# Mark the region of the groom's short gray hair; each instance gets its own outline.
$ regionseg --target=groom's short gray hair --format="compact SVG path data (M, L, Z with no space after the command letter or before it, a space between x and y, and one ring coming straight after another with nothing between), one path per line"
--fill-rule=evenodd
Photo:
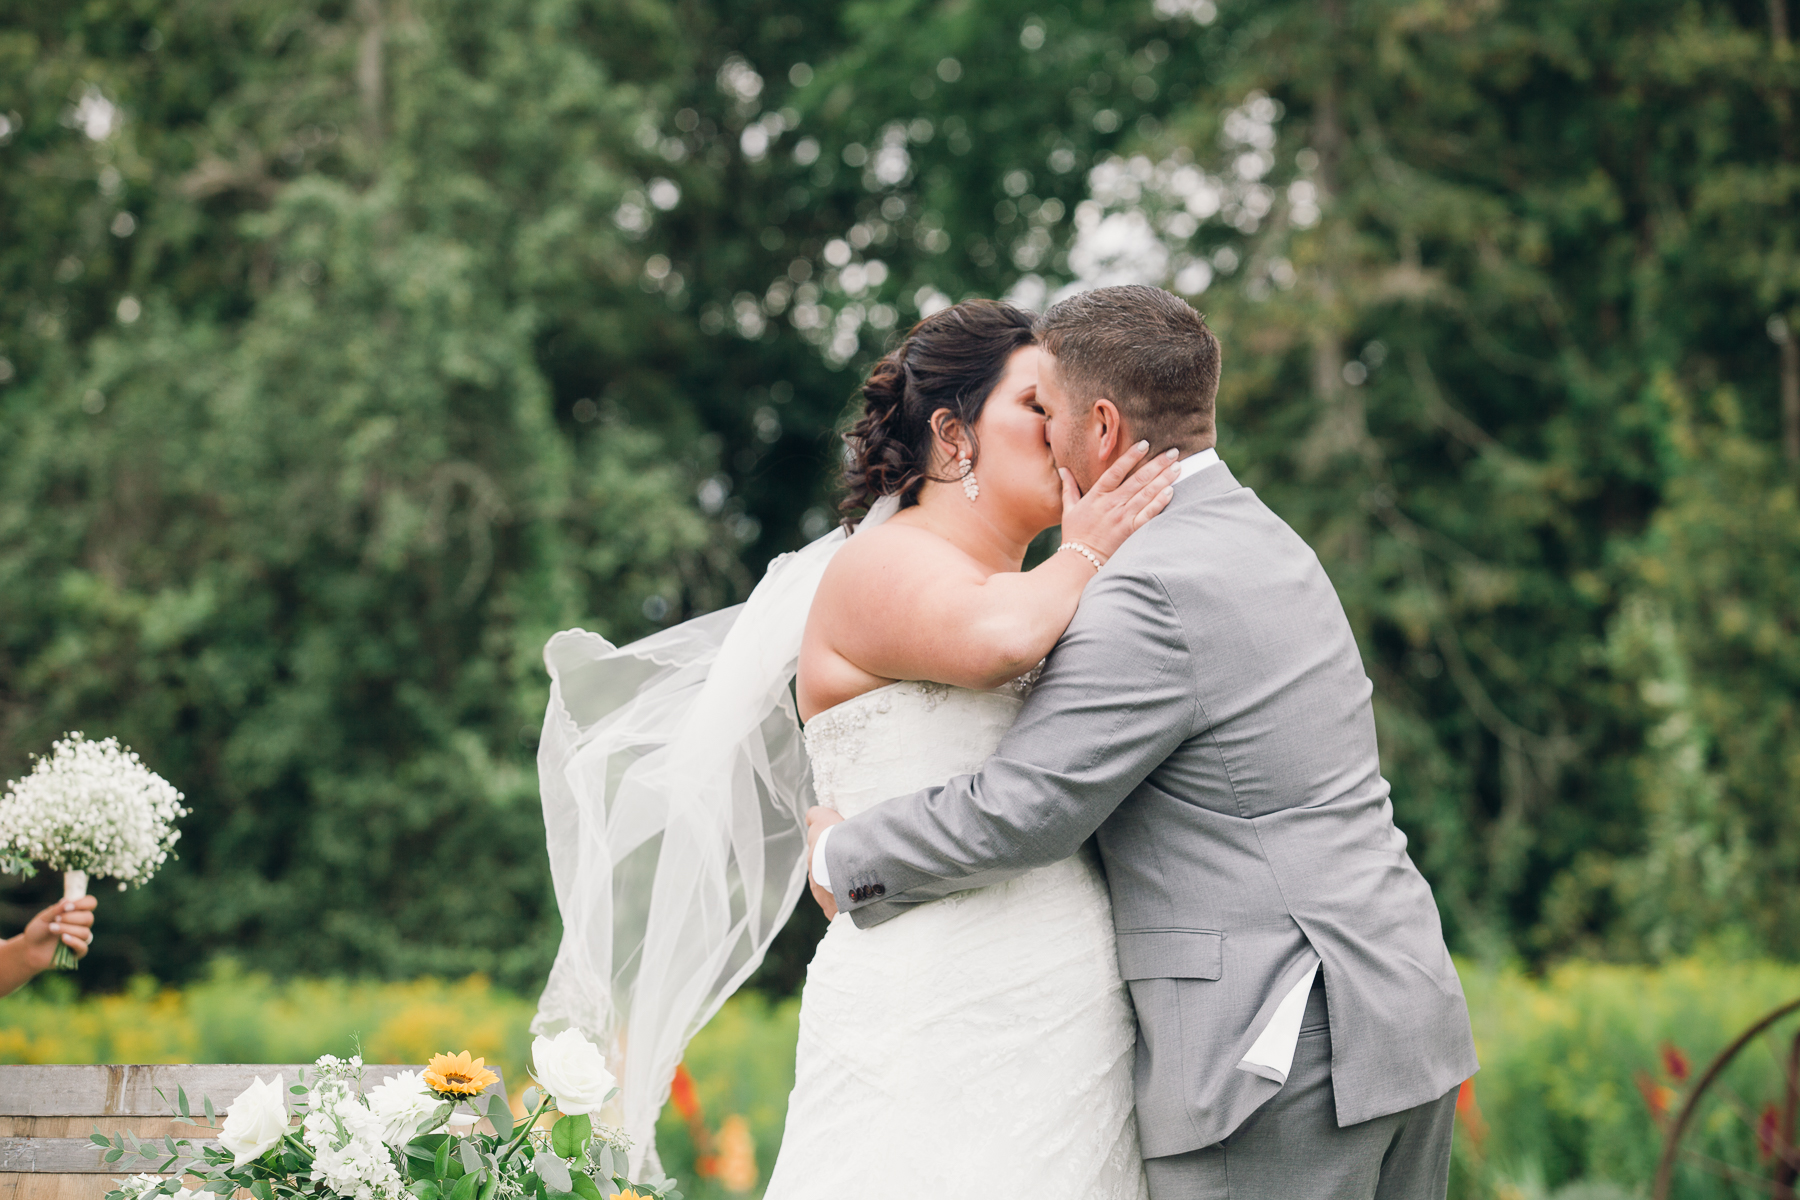
M1150 440L1154 448L1181 447L1191 451L1213 443L1215 432L1215 405L1221 366L1220 344L1201 315L1180 298L1158 287L1132 285L1101 288L1075 295L1051 307L1037 322L1041 347L1057 359L1057 369L1072 399L1087 405L1102 397L1111 399L1128 422L1132 435Z

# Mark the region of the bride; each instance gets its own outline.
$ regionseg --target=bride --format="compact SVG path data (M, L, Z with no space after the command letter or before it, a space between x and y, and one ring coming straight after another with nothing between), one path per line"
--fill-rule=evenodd
M1011 725L1035 669L1068 626L1085 585L1131 531L1163 508L1176 476L1172 458L1155 459L1124 480L1145 452L1125 458L1084 497L1052 460L1036 395L1038 356L1028 315L1001 303L969 301L930 317L874 369L864 386L865 413L848 437L847 511L899 497L898 515L846 544L825 570L805 626L796 690L818 801L849 816L880 801L975 771ZM796 1080L767 1200L910 1194L952 1187L959 1196L1140 1197L1145 1193L1131 1098L1135 1023L1117 967L1109 895L1094 859L1087 852L1006 883L962 893L864 931L840 914L818 947L803 989ZM1027 547L1041 531L1061 523L1063 547L1031 572L1021 569Z
M628 1141L634 1178L660 1175L653 1134L685 1045L755 969L806 885L805 811L820 801L846 814L975 769L1013 721L1034 669L1068 626L1086 583L1129 534L1165 507L1176 475L1172 458L1144 462L1145 446L1127 454L1084 495L1053 463L1036 394L1038 356L1029 315L1004 304L971 300L924 319L864 384L865 414L850 434L847 509L869 508L852 536L840 529L773 563L748 601L619 647L580 628L556 633L543 651L552 686L537 758L548 848L564 934L532 1027L540 1035L578 1027L603 1048L621 1091L600 1119ZM958 894L866 931L840 916L820 944L803 993L796 1081L769 1200L916 1194L924 1187L960 1195L1106 1198L1144 1195L1132 1105L1133 1016L1117 970L1107 890L1086 853L1001 885ZM1020 569L1029 542L1060 522L1064 545L1031 572Z

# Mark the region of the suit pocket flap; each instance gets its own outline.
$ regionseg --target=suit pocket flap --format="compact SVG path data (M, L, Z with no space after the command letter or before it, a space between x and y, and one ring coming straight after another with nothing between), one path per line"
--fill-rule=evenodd
M1173 978L1216 980L1222 977L1222 933L1217 931L1166 929L1160 930L1119 931L1116 938L1121 977L1126 980Z

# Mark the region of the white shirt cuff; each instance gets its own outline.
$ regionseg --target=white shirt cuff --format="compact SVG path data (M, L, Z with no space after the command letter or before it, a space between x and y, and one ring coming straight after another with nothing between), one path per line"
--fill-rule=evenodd
M820 886L828 890L832 888L826 862L825 849L827 841L835 826L828 826L821 833L814 846L811 862L811 874L814 881Z

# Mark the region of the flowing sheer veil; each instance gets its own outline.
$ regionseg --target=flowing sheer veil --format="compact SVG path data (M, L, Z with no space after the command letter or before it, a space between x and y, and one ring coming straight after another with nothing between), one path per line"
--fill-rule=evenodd
M579 628L556 633L543 651L552 686L537 760L550 863L565 932L531 1029L544 1035L578 1027L600 1046L620 1082L620 1094L605 1117L632 1136L632 1170L660 1173L653 1131L686 1044L761 962L773 937L791 913L806 880L804 811L813 803L811 777L791 688L807 614L826 565L847 538L841 529L775 561L744 604L692 620L621 648ZM866 532L898 511L898 497L880 500L856 530Z

